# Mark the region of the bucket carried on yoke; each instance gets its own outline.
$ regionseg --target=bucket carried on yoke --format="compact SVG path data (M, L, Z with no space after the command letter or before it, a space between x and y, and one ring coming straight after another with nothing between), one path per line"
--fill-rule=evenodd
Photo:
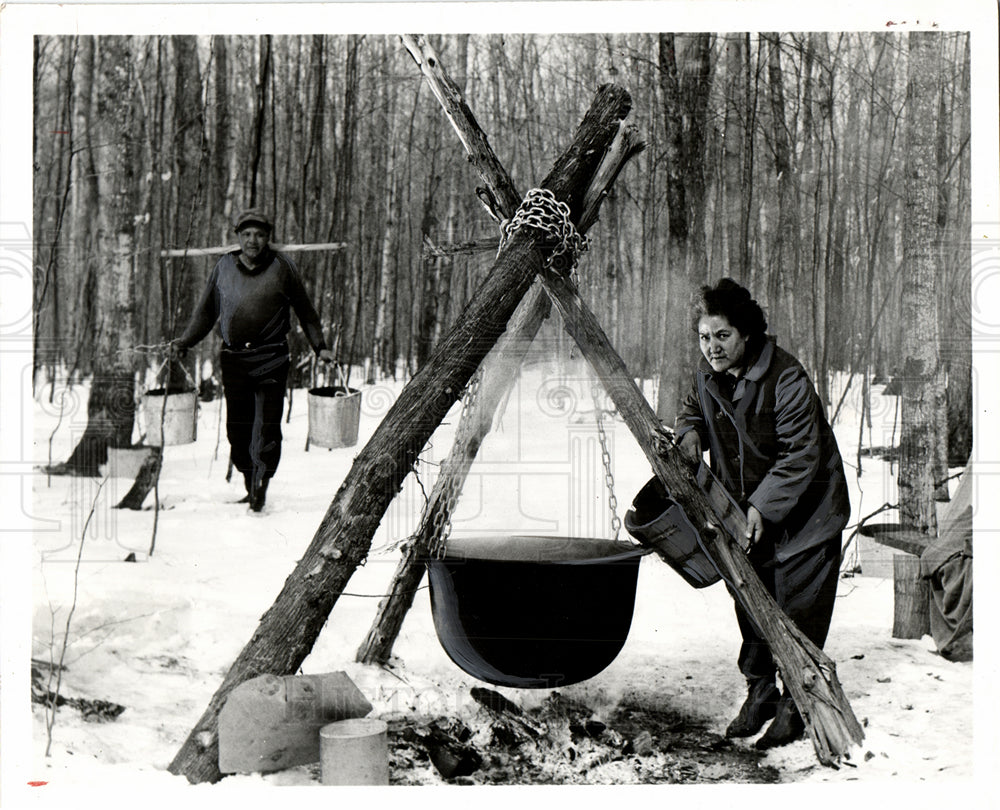
M176 387L172 386L148 390L142 397L142 406L146 431L146 443L151 446L167 446L193 443L197 437L198 395L197 387L185 368L184 370L191 387Z
M341 368L337 364L337 369L340 384L335 386L320 386L311 388L308 392L308 443L331 449L355 446L357 442L360 418L361 398L361 390L349 388Z

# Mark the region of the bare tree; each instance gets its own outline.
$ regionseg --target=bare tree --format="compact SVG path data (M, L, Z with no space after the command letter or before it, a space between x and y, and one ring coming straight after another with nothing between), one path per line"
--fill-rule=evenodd
M98 44L96 113L94 156L99 185L97 220L97 261L100 268L96 283L94 372L88 402L88 423L84 433L62 469L75 474L96 475L98 466L106 460L108 447L130 446L134 420L134 360L133 351L135 231L134 181L138 166L134 158L135 107L134 103L133 46L131 36L100 37Z
M705 123L708 95L711 84L711 35L697 34L684 41L672 33L659 34L659 74L663 98L667 138L667 184L668 230L666 271L668 275L663 352L660 366L657 416L672 425L683 392L687 389L693 367L694 342L690 339L687 312L692 293L700 280L704 280L707 272L704 222L705 208ZM686 46L683 60L678 58L678 46L681 42Z
M906 188L904 227L904 260L906 267L903 285L903 356L901 414L902 425L898 482L902 522L935 536L937 527L933 497L936 479L941 478L937 463L936 445L942 441L938 410L944 405L943 370L940 362L936 288L939 272L938 233L936 224L938 188L935 118L940 87L941 36L933 32L913 32L908 35L909 54L906 111Z

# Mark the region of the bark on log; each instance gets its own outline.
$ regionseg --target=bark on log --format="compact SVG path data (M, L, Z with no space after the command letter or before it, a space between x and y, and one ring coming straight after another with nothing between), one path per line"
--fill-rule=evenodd
M439 245L433 242L429 236L425 236L422 254L426 257L441 258L454 256L487 252L496 252L499 244L499 237L474 240L464 242Z
M736 540L745 534L745 516L732 508L721 514L717 506L697 485L689 467L675 453L661 458L653 448L652 435L660 423L595 319L568 280L550 273L543 273L543 283L564 320L565 326L602 382L622 418L639 443L658 478L696 526L701 528L709 551L734 593L759 627L781 671L781 675L803 717L819 761L834 766L864 734L837 679L835 664L799 630L768 594Z
M919 557L931 543L931 538L926 534L915 529L895 524L869 524L859 527L858 533L866 537L872 538L876 543Z
M502 212L517 210L521 200L506 170L495 155L462 95L460 88L446 74L433 50L421 35L404 35L400 38L422 72L434 94L443 108L469 155L469 159L477 168L486 185L484 203L494 218L499 221L508 216Z
M435 538L435 527L451 518L445 496L449 481L461 489L482 442L491 429L496 411L510 388L527 350L550 311L551 305L547 295L537 284L521 303L506 334L483 362L481 384L475 409L463 410L456 437L468 436L468 441L456 441L442 467L422 516L420 526L404 548L386 598L381 601L371 628L355 657L358 662L383 664L389 660L392 648L423 576L424 560ZM428 44L411 36L407 45L419 65L434 66L424 72L463 144L477 144L477 151L468 154L487 187L493 189L494 214L505 220L514 215L520 195L493 152L485 134ZM586 192L579 229L582 234L596 222L599 207L626 162L643 148L635 128L621 125L618 133L602 159Z
M892 637L902 639L919 639L930 632L930 603L931 597L928 582L921 577L919 558L909 554L894 554L893 559L894 589L894 616Z
M366 559L374 532L421 451L499 336L544 262L539 235L531 228L516 232L455 325L399 397L358 456L327 511L313 539L248 644L244 647L168 769L174 774L183 774L192 782L219 781L217 717L228 693L237 685L260 674L294 674L311 650L337 599L358 565ZM569 149L558 160L542 184L567 204L578 219L590 180L631 105L627 92L611 84L600 88Z

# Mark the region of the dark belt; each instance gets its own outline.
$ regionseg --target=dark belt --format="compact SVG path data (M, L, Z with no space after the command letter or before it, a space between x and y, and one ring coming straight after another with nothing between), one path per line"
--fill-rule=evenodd
M287 341L268 343L259 343L248 341L241 344L230 344L223 342L222 346L223 350L234 353L253 352L264 350L288 351Z

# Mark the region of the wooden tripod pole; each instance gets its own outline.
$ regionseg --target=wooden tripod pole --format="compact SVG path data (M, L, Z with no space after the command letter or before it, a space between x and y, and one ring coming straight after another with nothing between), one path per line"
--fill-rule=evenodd
M366 559L375 530L426 443L460 395L476 369L504 331L508 321L543 265L542 236L530 228L515 233L454 326L400 395L358 456L337 492L307 549L233 665L168 769L192 782L216 781L222 777L218 767L217 716L233 687L265 672L280 675L296 672L310 651L337 600L357 566ZM558 159L542 185L569 206L573 219L578 219L584 206L584 197L604 153L619 133L621 120L627 115L632 102L624 89L607 84L599 89L569 148Z
M362 663L386 663L424 573L423 561L434 538L435 527L450 519L450 507L446 494L450 485L461 489L483 440L490 431L496 410L512 384L527 350L550 311L551 305L548 296L537 283L525 297L514 316L507 331L483 362L481 383L476 406L471 412L463 408L456 437L468 436L467 442L456 440L442 466L422 515L419 529L405 546L386 597L381 601L369 632L356 654L356 660ZM520 195L494 153L471 111L428 43L420 37L406 35L402 40L423 73L468 152L469 159L490 191L490 214L507 219L513 216L519 203ZM594 181L583 196L584 204L581 227L585 232L596 220L598 206L626 161L643 148L632 128L621 128L594 174Z
M562 316L567 329L602 382L622 418L639 443L659 480L701 533L709 551L737 598L758 626L779 667L782 678L803 717L820 763L835 766L854 744L860 744L864 735L839 682L834 662L812 643L776 604L749 563L737 540L746 531L745 516L730 508L719 511L720 502L711 500L695 481L691 471L675 452L663 458L654 449L652 437L661 424L602 330L596 318L581 299L573 285L563 277L548 273L543 275L544 286Z
M774 603L734 539L745 532L745 516L732 509L727 498L720 497L718 485L702 491L685 465L673 458L661 459L653 449L651 435L660 424L596 320L570 283L558 276L546 275L542 281L563 317L565 325L589 361L648 458L657 476L698 525L719 527L719 532L704 532L716 563L734 586L734 595L759 625L780 667L783 677L803 715L820 762L834 765L853 743L860 743L863 734L837 678L834 663L812 644ZM485 183L491 214L507 216L505 205L518 197L506 172L458 90L427 43L419 37L404 37L404 43L426 78ZM604 189L608 188L624 162L605 160L601 169L610 176L591 183L592 200L599 201ZM591 223L585 213L581 225L587 228ZM628 138L624 128L620 137Z

